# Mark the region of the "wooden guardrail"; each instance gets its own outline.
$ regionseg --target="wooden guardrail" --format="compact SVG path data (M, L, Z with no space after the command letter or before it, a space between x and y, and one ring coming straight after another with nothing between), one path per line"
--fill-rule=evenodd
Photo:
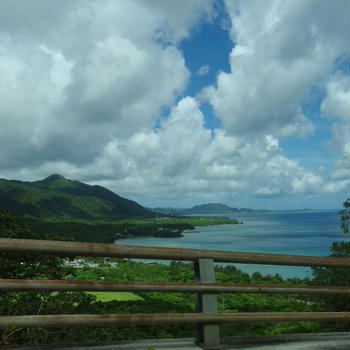
M219 314L217 308L217 293L274 293L297 294L350 294L350 287L312 286L256 285L250 284L215 284L214 262L302 266L316 266L350 268L350 260L343 258L320 257L223 251L191 249L144 247L110 244L100 244L76 242L48 241L0 238L0 253L23 253L37 255L108 257L177 260L194 261L195 277L195 283L116 282L96 281L69 281L4 279L0 281L0 291L41 291L45 290L58 291L118 291L149 292L175 292L196 293L196 313L180 314L155 314L79 315L39 315L17 316L0 316L0 327L12 326L29 328L30 327L90 326L162 324L169 323L173 324L184 323L196 325L196 335L197 343L207 346L214 346L220 344L218 323L229 322L254 322L313 321L317 320L338 321L350 320L350 312L266 313L229 313Z

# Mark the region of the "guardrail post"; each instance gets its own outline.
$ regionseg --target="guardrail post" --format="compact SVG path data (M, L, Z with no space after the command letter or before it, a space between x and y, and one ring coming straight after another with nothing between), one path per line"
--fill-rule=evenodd
M220 342L219 325L215 324L205 325L196 325L195 337L196 343L204 347L213 347L218 346ZM194 262L195 282L204 283L215 283L215 277L214 264L212 259L199 259ZM196 293L196 312L209 313L218 313L217 302L217 294Z

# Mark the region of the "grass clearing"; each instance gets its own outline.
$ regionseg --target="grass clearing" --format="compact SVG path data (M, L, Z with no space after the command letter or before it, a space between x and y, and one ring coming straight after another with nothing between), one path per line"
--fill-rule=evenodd
M96 296L97 300L102 302L117 301L123 301L140 300L144 300L143 298L131 292L86 292L86 293L91 295Z

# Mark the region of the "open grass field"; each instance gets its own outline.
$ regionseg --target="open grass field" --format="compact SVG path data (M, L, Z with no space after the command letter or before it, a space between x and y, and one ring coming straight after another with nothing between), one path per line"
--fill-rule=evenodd
M107 302L116 300L117 301L124 301L139 300L143 300L143 298L131 292L88 292L86 293L92 295L96 296L97 300L103 302Z

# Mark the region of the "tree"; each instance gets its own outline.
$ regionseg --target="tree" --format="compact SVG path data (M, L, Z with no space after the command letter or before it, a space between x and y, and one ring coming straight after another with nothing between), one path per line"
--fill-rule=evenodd
M350 274L348 269L338 268L324 268L316 267L312 268L314 277L313 281L316 285L321 283L331 285L346 285L346 286L350 285ZM333 242L330 248L331 252L330 257L341 257L343 258L350 257L350 241L342 241L340 242ZM350 201L348 198L343 204L344 209L338 213L342 215L340 217L340 225L344 233L347 234L349 231L349 221Z
M51 314L75 313L81 310L91 309L90 304L96 299L88 294L77 292L63 292L59 293L43 292L32 292L0 292L0 315ZM60 257L56 257L21 254L14 254L0 253L0 279L64 279L74 274L74 269L63 266L63 259ZM57 334L44 329L20 329L6 328L2 334L2 341L5 345L10 343L25 344L38 342L47 342L50 338L52 334L57 336ZM8 210L0 209L0 237L7 238L34 239L40 238L28 230L21 219L12 215ZM42 239L46 237L39 237Z
M312 272L313 276L312 283L316 285L350 286L350 272L348 268L333 268L313 267ZM317 297L317 301L320 301L322 306L323 311L349 311L350 307L347 295L338 295L334 296L321 296ZM350 241L342 241L340 242L333 242L330 248L331 252L330 256L333 257L350 258ZM341 213L340 220L340 226L346 235L349 231L349 220L350 202L348 198L343 204L344 209L338 213ZM347 324L330 324L328 330L347 330Z
M341 227L344 233L349 233L350 219L350 198L349 198L343 203L343 207L344 209L340 211L341 217Z
M67 314L149 313L162 312L191 312L191 308L183 303L158 299L150 299L146 301L113 301L104 303L96 301L96 297L86 293L78 292L0 292L0 315ZM8 327L2 331L2 344L9 346L13 344L62 343L108 341L117 340L171 337L174 331L177 336L184 337L190 336L192 327L159 325L134 327L125 326L103 327L77 327L71 328L65 327L44 329L40 328L29 329ZM62 279L73 278L77 274L73 268L64 267L62 257L39 256L12 254L0 254L0 278L5 279L13 278L28 279ZM9 211L0 209L0 237L30 239L56 238L39 236L30 232L21 219L12 215ZM159 278L167 270L165 266L156 264L151 266L130 261L126 270L128 274L141 279L144 273L143 267L147 269L153 266ZM110 273L117 272L112 269L93 269L94 273L110 271Z

